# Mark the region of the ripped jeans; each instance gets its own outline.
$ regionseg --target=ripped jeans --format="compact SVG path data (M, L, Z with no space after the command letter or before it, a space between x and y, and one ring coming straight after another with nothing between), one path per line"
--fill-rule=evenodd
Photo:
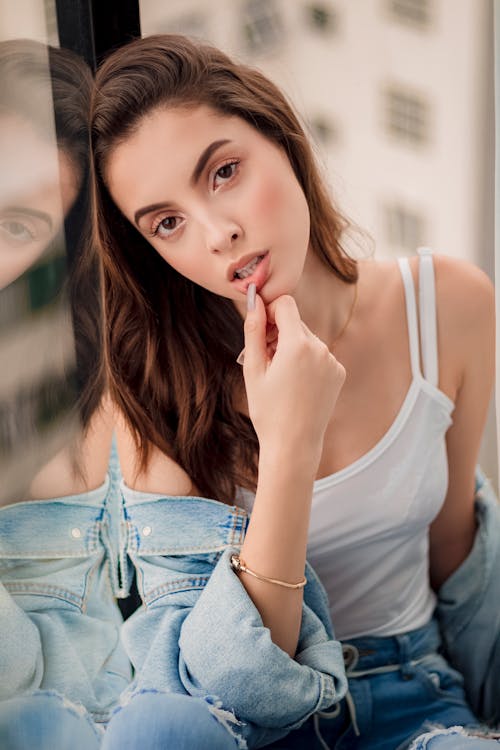
M209 703L189 696L151 691L137 694L126 705L115 712L105 732L93 722L87 711L81 706L72 703L53 691L37 691L30 695L22 696L0 703L0 749L5 750L106 750L210 750L235 750L238 746L236 739L220 719L216 719Z

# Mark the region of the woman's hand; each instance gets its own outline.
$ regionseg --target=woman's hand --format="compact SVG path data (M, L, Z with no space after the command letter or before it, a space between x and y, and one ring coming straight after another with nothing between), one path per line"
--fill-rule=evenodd
M288 295L283 295L272 302L266 309L260 296L256 294L255 309L247 311L244 327L245 337L245 356L243 370L248 402L249 414L257 434L261 448L281 444L286 440L321 451L324 434L345 379L345 369L331 353L326 345L308 329L301 319L294 298Z

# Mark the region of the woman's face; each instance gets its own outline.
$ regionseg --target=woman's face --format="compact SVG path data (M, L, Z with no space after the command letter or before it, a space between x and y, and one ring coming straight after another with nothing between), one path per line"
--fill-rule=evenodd
M266 304L283 293L292 293L300 279L309 243L309 211L304 194L283 151L239 117L224 116L204 105L193 108L158 109L144 117L135 133L113 150L106 166L106 180L112 197L122 212L169 264L181 274L208 290L241 304L249 284L254 281Z

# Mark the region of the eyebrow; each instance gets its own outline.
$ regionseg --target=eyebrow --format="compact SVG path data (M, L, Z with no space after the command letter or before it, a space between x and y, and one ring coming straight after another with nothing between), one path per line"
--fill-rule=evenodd
M221 147L231 142L229 139L222 139L213 142L205 148L199 157L190 179L190 185L196 185L210 157ZM161 208L166 208L169 204L165 202L149 205L137 210L134 215L134 221L137 226L142 217L147 214Z
M18 206L6 206L0 210L0 215L13 213L17 214L21 214L29 216L40 219L47 223L47 224L51 230L53 228L53 224L52 219L50 215L44 212L33 209L28 207Z

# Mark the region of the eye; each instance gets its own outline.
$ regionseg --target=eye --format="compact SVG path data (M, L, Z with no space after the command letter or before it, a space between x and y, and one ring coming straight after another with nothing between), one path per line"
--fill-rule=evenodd
M167 216L162 219L152 226L152 235L162 237L168 237L172 235L178 228L181 220L180 217L172 216Z
M214 187L218 187L218 185L223 184L227 182L234 177L237 172L240 161L234 160L224 164L217 169L214 175Z
M0 222L0 231L12 245L21 245L26 244L36 239L36 233L29 225L14 219L6 219Z

